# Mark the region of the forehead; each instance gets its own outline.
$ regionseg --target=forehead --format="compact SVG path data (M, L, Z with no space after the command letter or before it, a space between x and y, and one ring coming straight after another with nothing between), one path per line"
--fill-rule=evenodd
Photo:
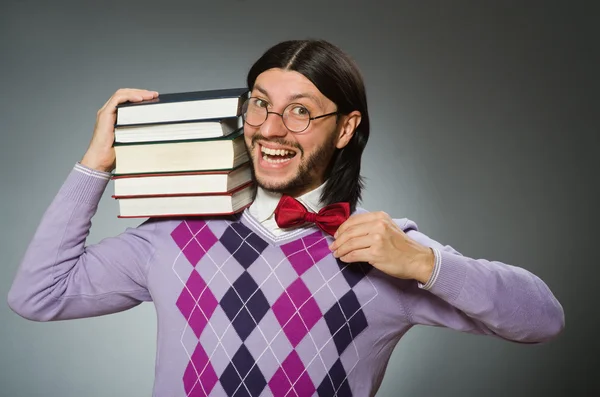
M326 98L310 80L300 73L293 71L278 69L269 69L258 76L254 85L253 94L260 93L268 96L271 102L275 103L279 102L283 103L287 101L295 100L301 98L314 101L319 105L324 106L331 102L328 98Z

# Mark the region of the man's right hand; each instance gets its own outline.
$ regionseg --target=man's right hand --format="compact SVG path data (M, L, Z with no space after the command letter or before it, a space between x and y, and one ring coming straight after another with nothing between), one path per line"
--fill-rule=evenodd
M115 152L113 147L114 137L114 125L116 121L117 105L126 102L140 102L144 100L149 100L158 97L158 92L139 89L133 89L125 88L117 90L97 113L97 118L92 138L87 151L80 162L84 166L100 171L107 172L111 172L115 167Z

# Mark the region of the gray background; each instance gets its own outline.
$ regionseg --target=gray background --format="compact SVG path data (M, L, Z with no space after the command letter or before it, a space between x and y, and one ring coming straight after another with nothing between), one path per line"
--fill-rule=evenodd
M494 1L466 2L235 1L151 2L4 1L0 9L0 84L1 182L0 295L4 301L17 267L42 214L75 162L81 158L89 142L97 110L118 87L136 87L168 92L241 86L250 65L269 46L286 38L325 37L350 53L361 66L367 85L373 135L364 154L364 174L369 182L362 206L415 220L423 232L471 257L495 259L527 268L545 280L566 309L567 328L558 339L546 345L528 346L436 328L419 327L411 330L395 351L378 396L585 396L600 390L597 373L599 346L593 327L597 322L596 292L598 281L597 226L598 141L598 8L591 2ZM152 387L155 346L155 314L151 304L107 317L55 323L31 323L12 313L6 304L0 304L0 396L150 396ZM110 184L93 223L89 243L117 234L137 220L118 220Z

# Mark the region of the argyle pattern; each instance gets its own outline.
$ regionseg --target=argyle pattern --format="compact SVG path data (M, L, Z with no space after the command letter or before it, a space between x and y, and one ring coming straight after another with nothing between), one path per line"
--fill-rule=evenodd
M353 288L368 275L369 266L358 264L350 266L332 257L324 234L319 231L278 246L269 244L241 222L188 220L180 223L170 235L181 251L172 268L182 282L182 290L175 304L187 322L180 341L190 360L181 379L187 396L228 396L232 397L285 396L353 396L347 378L361 358L353 340L369 326L363 310L365 306L377 293L373 286L371 296L358 296Z

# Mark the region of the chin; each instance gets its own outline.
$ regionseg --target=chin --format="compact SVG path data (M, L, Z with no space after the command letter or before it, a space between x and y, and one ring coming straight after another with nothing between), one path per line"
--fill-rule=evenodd
M284 164L273 164L267 163L264 159L255 157L252 161L254 177L259 186L266 190L275 191L285 191L296 178L299 172L299 165L295 158Z
M315 179L306 174L297 174L287 178L268 178L257 176L255 174L255 180L258 186L265 190L270 192L288 195L295 197L303 194L315 188L312 183Z
M283 193L289 190L292 178L280 178L264 176L259 174L255 174L255 179L258 186L265 190L278 193Z

